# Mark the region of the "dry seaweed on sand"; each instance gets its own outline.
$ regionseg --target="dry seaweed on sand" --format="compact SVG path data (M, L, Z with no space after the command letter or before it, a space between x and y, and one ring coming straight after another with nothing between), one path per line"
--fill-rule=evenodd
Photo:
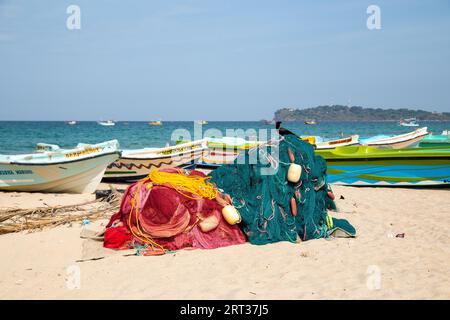
M74 222L80 222L85 219L94 220L104 218L108 218L119 209L120 201L123 194L113 189L107 196L90 201L74 205L47 207L41 207L29 209L12 209L0 211L0 235L10 233L24 231L33 231L47 227L53 227Z

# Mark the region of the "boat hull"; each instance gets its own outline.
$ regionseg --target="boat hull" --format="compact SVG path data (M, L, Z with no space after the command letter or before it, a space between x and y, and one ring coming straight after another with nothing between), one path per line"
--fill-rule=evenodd
M340 185L361 186L417 187L424 186L450 186L450 159L446 160L423 160L413 161L395 160L362 161L336 162L332 160L327 161L327 166L328 182L334 184Z
M136 181L147 176L152 169L158 169L168 167L181 167L192 163L199 159L202 155L203 150L198 149L171 156L170 155L156 158L134 158L122 157L110 164L105 172L103 179L105 181Z
M450 148L442 149L425 148L396 150L379 150L368 147L361 147L357 152L352 152L358 149L354 149L349 152L344 148L335 152L317 152L317 154L323 156L327 162L327 166L328 182L334 184L356 186L371 186L404 187L445 186L450 187Z
M359 143L359 136L357 135L352 135L352 136L330 141L322 142L316 144L316 149L321 150L327 150L334 149L339 147L350 146L358 145Z
M400 135L366 142L362 141L362 144L365 145L375 147L382 149L393 149L412 148L417 147L424 138L428 136L427 128L425 127L416 130L412 132Z
M119 152L112 153L66 162L47 164L0 164L0 190L5 191L35 192L76 193L93 193L99 184L108 164L115 161L119 156Z

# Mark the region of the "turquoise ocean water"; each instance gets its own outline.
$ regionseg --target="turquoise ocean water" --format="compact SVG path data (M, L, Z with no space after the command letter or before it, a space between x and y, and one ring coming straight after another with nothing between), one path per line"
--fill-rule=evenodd
M161 147L167 144L175 144L170 140L175 129L184 129L190 132L193 137L194 130L194 122L163 122L163 126L152 126L145 122L117 122L115 126L107 127L102 126L95 122L80 122L72 126L62 122L33 122L11 121L0 121L0 154L32 153L37 143L42 142L56 144L64 148L74 147L78 142L89 143L96 143L113 139L119 140L122 149L128 149L151 147ZM362 138L383 134L389 135L405 133L413 130L418 127L401 127L395 122L325 122L310 126L302 123L284 122L284 127L300 135L313 135L320 136L326 140L358 133ZM262 130L273 129L274 125L266 125L261 122L210 122L202 127L203 135L212 129L216 129L216 133L226 134L226 129L256 130L257 135ZM443 130L450 129L450 122L429 122L421 121L420 127L426 126L431 133L440 134Z

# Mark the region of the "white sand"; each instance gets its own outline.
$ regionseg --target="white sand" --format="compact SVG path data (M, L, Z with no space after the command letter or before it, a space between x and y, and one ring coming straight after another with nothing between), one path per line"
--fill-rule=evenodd
M83 256L83 241L80 237L81 226L63 227L32 233L0 235L0 298L61 299L135 298L140 299L329 299L342 298L346 299L365 298L409 299L413 298L450 299L450 190L419 190L334 187L340 213L332 216L348 219L357 229L358 237L354 239L313 240L299 244L283 243L261 246L247 244L212 250L183 250L176 253L153 257L123 256L122 252L96 261L74 262ZM22 194L0 193L0 207L27 206L42 202L50 205L81 202L92 196ZM78 282L72 281L77 269L80 273L80 288L69 289ZM395 238L398 233L405 233L405 238ZM338 199L341 194L346 200Z

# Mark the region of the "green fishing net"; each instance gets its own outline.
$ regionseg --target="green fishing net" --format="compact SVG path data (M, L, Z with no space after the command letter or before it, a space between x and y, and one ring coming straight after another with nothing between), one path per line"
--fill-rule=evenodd
M297 242L299 236L302 241L325 237L329 237L335 230L339 229L349 236L354 236L357 231L345 220L335 219L328 215L328 210L336 210L331 189L327 181L325 160L321 157L315 155L313 147L307 142L301 140L296 136L290 134L256 148L254 148L242 153L233 164L224 165L211 173L211 181L220 189L231 196L233 204L241 214L242 221L240 226L251 244L265 244L280 241ZM294 184L287 181L287 172L291 162L287 149L290 149L295 158L295 163L301 165L302 173L300 181ZM296 216L293 215L292 198L295 198Z

